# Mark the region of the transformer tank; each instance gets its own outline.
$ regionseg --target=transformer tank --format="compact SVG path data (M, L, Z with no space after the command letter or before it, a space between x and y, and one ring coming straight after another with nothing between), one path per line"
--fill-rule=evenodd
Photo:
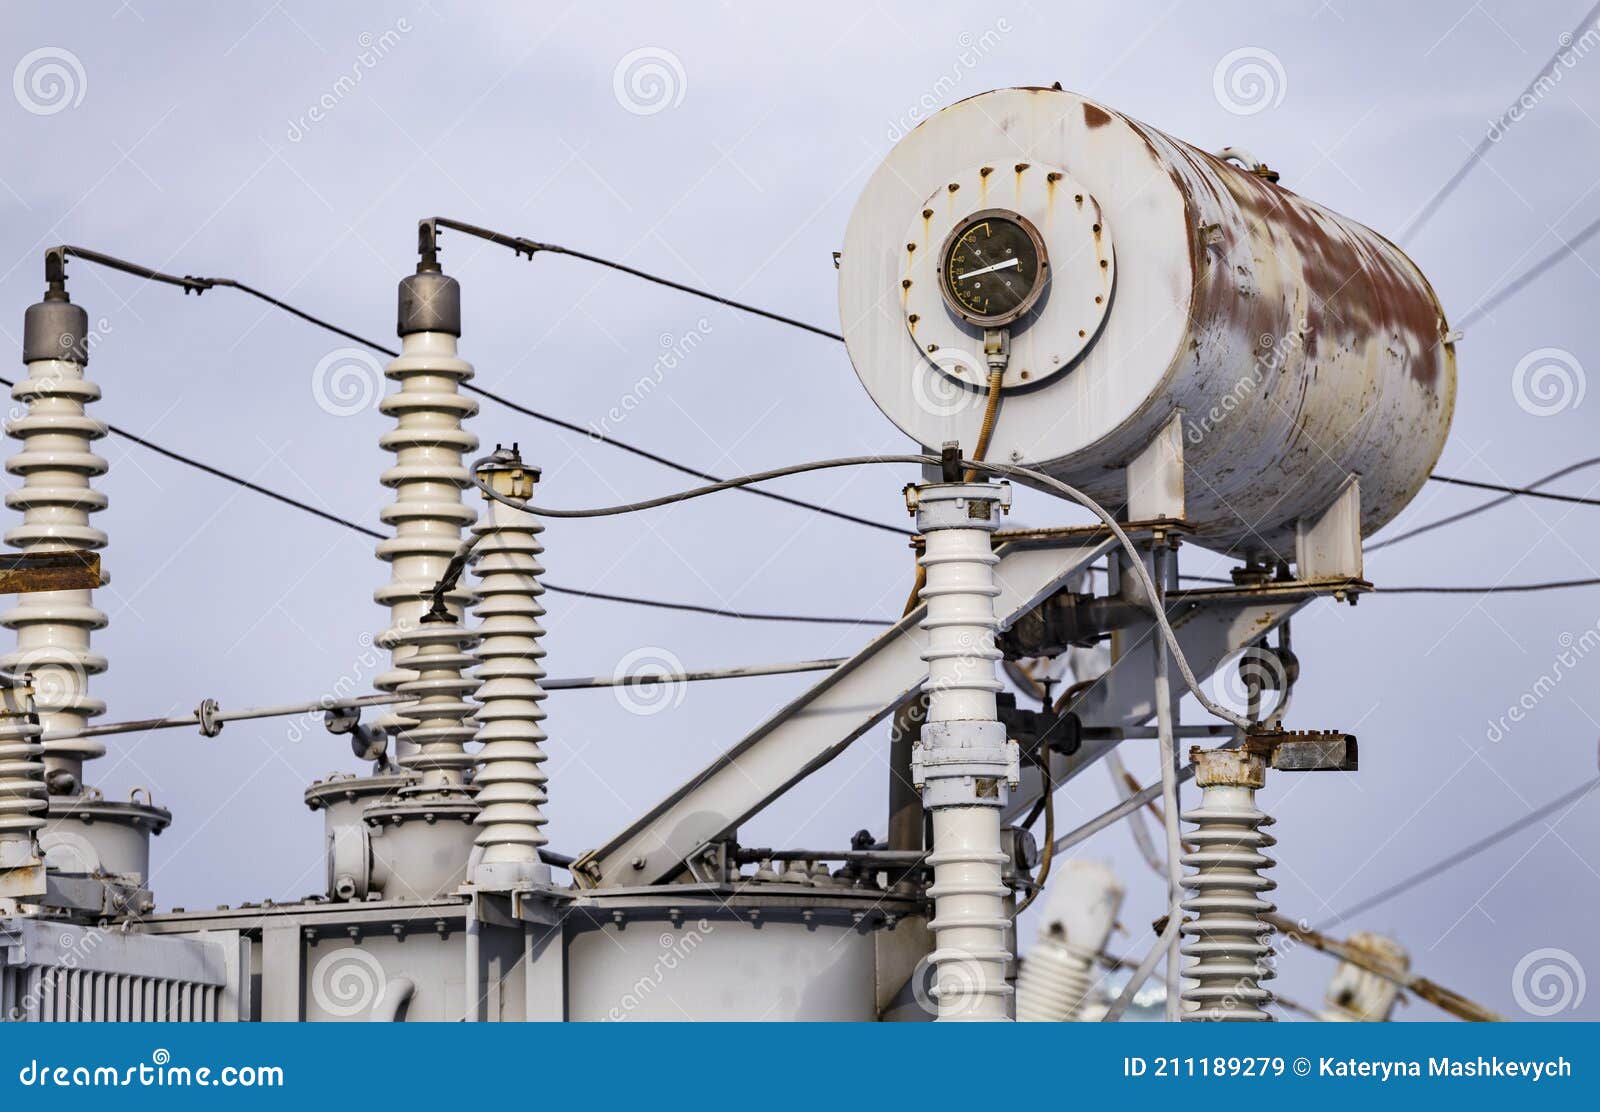
M848 224L839 275L843 332L859 378L887 417L921 445L974 444L985 404L985 328L946 294L953 238L985 213L1018 214L1033 228L1047 261L1041 296L1011 326L1001 405L988 458L1038 467L1111 505L1127 501L1124 468L1177 416L1181 419L1186 516L1201 544L1246 557L1293 559L1295 524L1330 507L1352 475L1359 478L1362 535L1383 526L1418 492L1443 448L1455 399L1455 353L1439 302L1417 266L1385 238L1276 184L1265 169L1234 165L1069 91L1019 87L985 93L950 106L924 122L894 148L868 183Z

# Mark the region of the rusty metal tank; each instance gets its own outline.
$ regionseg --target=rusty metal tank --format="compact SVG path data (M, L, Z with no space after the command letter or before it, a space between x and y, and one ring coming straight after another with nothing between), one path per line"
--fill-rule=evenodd
M1018 213L1047 253L1044 293L1009 328L1010 351L990 459L1034 465L1114 506L1127 498L1123 468L1179 413L1182 421L1187 516L1202 544L1224 551L1291 560L1295 522L1328 508L1353 474L1360 477L1362 535L1387 523L1419 490L1443 449L1457 389L1452 339L1436 296L1416 266L1383 236L1295 194L1249 167L1212 155L1078 95L1057 89L1019 88L991 91L952 105L921 124L893 149L865 187L849 222L839 264L842 328L857 374L885 415L921 445L975 444L985 396L984 329L944 293L951 239L983 212Z

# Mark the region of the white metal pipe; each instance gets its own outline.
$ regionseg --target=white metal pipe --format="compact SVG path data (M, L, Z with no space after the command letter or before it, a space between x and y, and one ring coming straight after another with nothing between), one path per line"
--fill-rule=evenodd
M1181 916L1182 876L1180 861L1182 846L1179 827L1178 762L1174 733L1176 705L1170 680L1170 652L1164 640L1158 639L1155 646L1154 684L1154 703L1156 711L1166 848L1166 870L1168 885L1168 916ZM1180 1009L1181 963L1175 936L1166 958L1165 977L1166 988L1165 1017L1169 1022L1178 1019ZM1152 577L1156 592L1154 602L1164 613L1170 551L1164 544L1157 544L1152 553Z
M918 486L909 497L926 544L920 562L927 576L921 595L926 604L928 716L913 754L912 775L932 816L932 883L935 986L939 1020L1005 1020L1010 1018L1010 988L1005 979L1013 955L1000 834L1001 807L1018 776L1016 747L996 718L995 696L1001 685L996 673L994 556L991 540L1010 489L985 483L949 483Z
M566 677L543 681L542 687L547 692L662 683L695 682L830 670L846 662L846 657L805 661L682 671L678 673L644 673L619 676ZM217 708L211 716L213 721L223 723L364 707L399 705L416 701L411 696L399 694L375 694L335 699L323 698L296 703L268 705L233 709ZM201 718L197 712L182 715L97 724L78 731L47 732L41 738L42 742L199 726Z

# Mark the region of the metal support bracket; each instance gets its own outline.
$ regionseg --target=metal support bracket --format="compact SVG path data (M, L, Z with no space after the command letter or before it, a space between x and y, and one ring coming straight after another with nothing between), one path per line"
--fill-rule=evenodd
M1126 467L1126 480L1128 499L1127 518L1134 521L1163 518L1181 520L1185 518L1184 460L1182 415L1181 411L1175 413L1151 442Z
M918 607L645 813L573 865L573 873L583 887L619 887L663 883L684 871L685 863L699 848L741 825L789 789L831 761L923 683L928 669L922 657L928 637L920 628L925 608ZM1001 592L994 610L1003 629L1066 584L1077 571L1106 553L1116 542L1102 526L1053 531L1051 535L1021 538L999 546L995 577Z
M1363 576L1360 485L1358 477L1351 476L1333 503L1314 520L1301 519L1296 525L1296 569L1299 580L1314 582L1335 579L1361 580Z

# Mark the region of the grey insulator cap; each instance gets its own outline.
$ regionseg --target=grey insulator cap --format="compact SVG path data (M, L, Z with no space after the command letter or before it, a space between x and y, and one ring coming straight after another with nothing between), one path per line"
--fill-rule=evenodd
M63 300L45 300L30 306L25 314L23 345L23 363L41 360L66 360L86 366L89 359L88 331L89 327L87 313L82 307Z
M459 337L461 333L460 287L455 279L435 270L421 270L402 279L399 285L398 314L398 334L402 336L418 332L444 332Z

